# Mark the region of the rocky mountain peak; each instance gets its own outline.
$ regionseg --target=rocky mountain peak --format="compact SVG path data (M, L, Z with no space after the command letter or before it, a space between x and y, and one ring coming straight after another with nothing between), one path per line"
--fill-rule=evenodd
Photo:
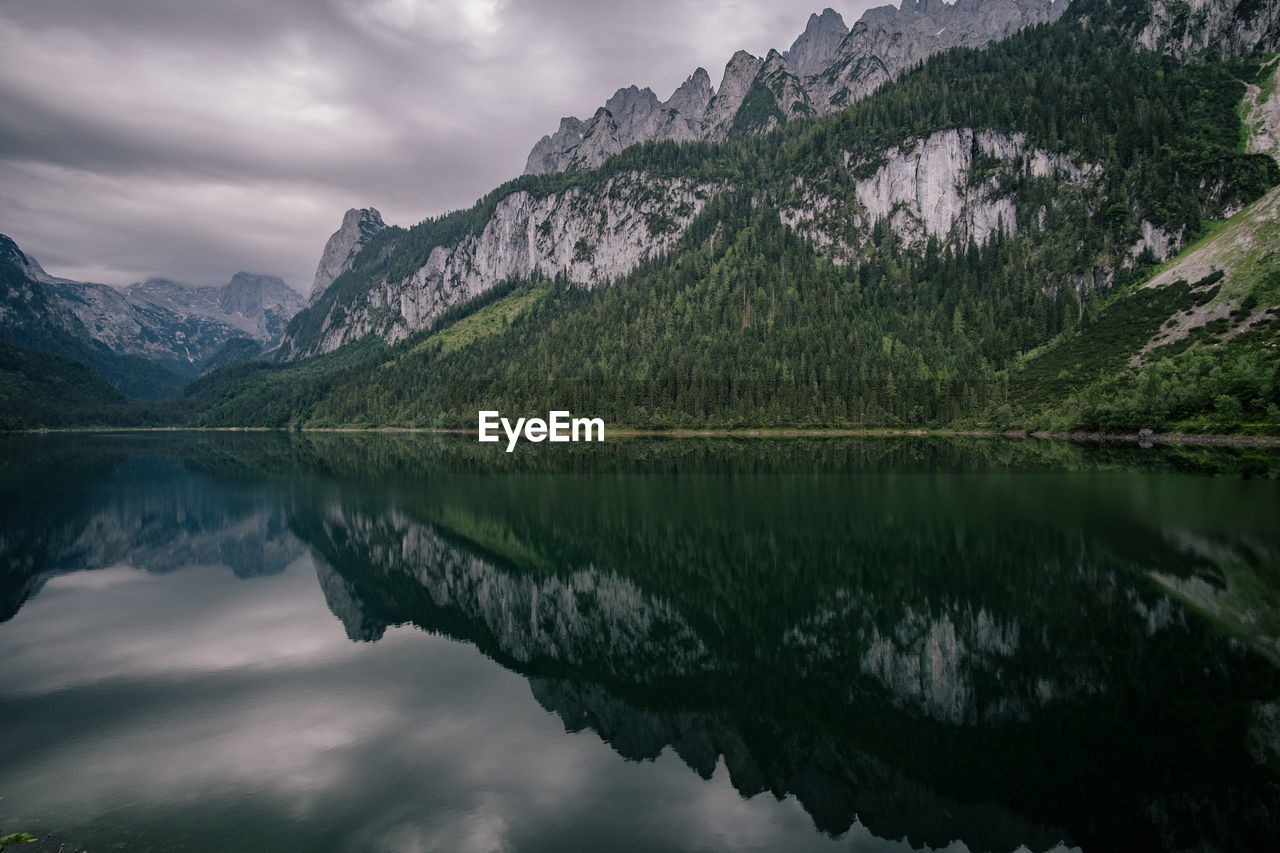
M666 139L677 141L694 141L702 138L702 120L713 95L710 78L705 69L699 68L676 89L667 102L660 102L651 89L632 86L619 89L585 122L573 117L563 118L556 134L543 137L532 149L526 163L526 173L537 174L568 170L593 168L630 145L649 140Z
M61 281L48 274L34 257L23 252L12 239L0 233L0 260L8 261L18 267L29 278L44 283L53 283Z
M581 143L587 127L586 123L574 116L568 116L561 119L558 130L553 134L543 136L534 146L526 161L525 174L543 174L562 170L561 159L564 154L573 150Z
M169 300L176 297L180 299L183 292L189 290L187 286L171 280L159 277L153 277L140 282L135 282L124 289L125 294L131 299L141 300L163 305Z
M713 95L713 91L709 74L704 68L698 67L691 76L682 83L663 106L669 111L673 111L691 117L696 116L699 120L704 113Z
M354 256L378 233L387 227L379 211L373 207L360 209L351 208L344 215L341 227L331 235L326 243L310 292L310 299L314 300L322 292L343 272L350 268Z
M815 13L810 16L805 30L782 56L792 72L800 76L807 76L819 73L828 67L849 30L839 13L828 7L819 14Z
M709 104L702 124L703 138L714 141L722 141L728 137L734 119L764 62L762 58L756 57L744 50L738 50L731 58L726 66L720 87Z
M69 357L97 373L127 395L151 400L176 393L182 380L194 376L213 365L228 342L249 339L264 347L278 343L290 318L302 308L302 297L278 277L239 273L222 287L186 285L163 278L151 278L124 288L52 277L10 239L0 236L0 329L13 341L24 346ZM248 352L242 345L236 353Z
M223 290L220 305L224 311L247 317L254 317L271 310L289 309L290 316L302 307L301 297L280 278L276 276L237 272Z
M695 141L723 141L731 135L762 133L794 117L821 115L842 109L928 56L954 46L982 47L1026 26L1056 20L1070 0L902 0L899 7L887 5L867 10L850 30L840 15L829 7L810 16L804 31L786 52L770 51L765 60L740 50L728 62L719 90L712 91L709 75L700 68L662 105L650 90L632 86L621 89L587 123L572 117L564 118L557 133L542 137L529 154L525 172L531 174L592 169L631 145L650 140ZM738 115L754 85L770 94L754 99L743 116ZM1254 0L1204 0L1209 3L1242 3Z
M14 240L6 235L0 233L0 260L7 261L13 263L18 263L19 259L26 262L26 257L21 251Z
M372 234L386 227L379 212L375 207L359 209L351 208L344 214L343 227L355 227Z
M605 107L619 124L620 127L638 121L643 121L656 110L660 103L656 95L647 87L642 89L634 85L620 89L605 103Z
M220 287L191 286L161 278L153 278L131 285L124 290L124 299L137 309L152 306L179 318L204 318L237 330L269 346L276 343L289 319L303 307L302 297L277 276L238 272L227 284Z

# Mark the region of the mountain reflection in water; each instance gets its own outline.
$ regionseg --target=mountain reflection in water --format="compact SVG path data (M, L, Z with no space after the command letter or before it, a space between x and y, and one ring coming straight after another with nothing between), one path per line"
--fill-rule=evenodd
M534 700L572 732L591 731L629 761L649 761L670 750L704 780L722 765L741 796L795 797L821 833L839 837L860 825L876 837L941 848L959 840L972 850L1212 846L1224 849L1276 849L1278 815L1275 651L1280 492L1274 480L1204 475L1203 470L1274 475L1277 463L1264 454L947 441L636 442L512 458L461 440L399 436L203 436L171 439L17 439L6 450L0 618L12 618L52 577L122 565L159 573L190 566L229 566L239 577L267 576L309 556L325 602L352 641L377 644L391 626L408 625L467 644L528 681Z

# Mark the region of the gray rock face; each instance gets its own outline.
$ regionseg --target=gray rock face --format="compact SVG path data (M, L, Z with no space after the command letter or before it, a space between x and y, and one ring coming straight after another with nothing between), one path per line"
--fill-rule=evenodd
M562 118L558 130L553 134L545 136L533 147L527 159L525 174L543 174L559 171L560 158L567 152L573 151L583 140L588 124L573 116Z
M763 65L763 60L741 50L733 55L726 67L720 88L713 96L702 124L702 138L717 141L726 139L736 116L757 74Z
M811 14L805 30L782 56L793 73L803 77L819 73L829 67L841 44L849 33L849 29L839 14L829 7L820 14Z
M191 287L163 279L154 279L128 286L125 292L126 299L135 306L151 305L184 317L201 317L225 324L268 346L277 344L287 322L302 306L302 298L278 277L239 272L224 287Z
M251 336L270 345L278 342L288 320L303 306L299 293L288 287L280 277L238 272L223 289L219 305L225 315L231 318L233 323L237 320L243 321L242 329L249 332Z
M574 117L563 118L556 134L543 137L534 147L527 160L525 172L530 175L577 169L590 169L631 145L651 140L695 141L702 138L702 122L712 95L709 74L699 67L664 103L650 89L633 86L618 90L586 123Z
M640 173L615 174L600 189L589 193L577 187L539 198L526 191L515 192L498 202L488 223L478 234L468 234L453 245L435 247L424 265L404 279L378 282L358 300L330 306L317 341L300 342L286 337L282 344L285 357L294 358L331 351L373 332L392 344L423 328L448 307L473 297L506 280L561 275L572 283L588 286L609 282L633 270L645 257L657 257L670 250L718 187L683 179L655 179Z
M1000 180L1017 174L1034 178L1061 177L1073 186L1088 187L1099 175L1099 167L1081 160L1030 146L1022 134L959 129L936 132L920 139L908 140L882 153L874 173L855 179L853 197L796 182L790 200L780 208L781 219L838 262L854 258L877 221L886 220L908 246L934 237L942 241L985 243L998 233L1010 234L1020 226L1011 197L1000 189ZM974 157L988 158L990 171L981 181L973 178ZM856 175L861 164L849 161L848 166Z
M1028 26L1055 20L1066 10L1069 0L960 0L952 4L936 0L904 0L900 8L882 7L869 10L853 27L826 69L806 79L810 95L820 114L836 111L862 98L926 57L953 47L983 47Z
M766 91L771 95L773 103L786 119L817 114L803 80L791 72L782 55L772 49L768 54L752 85ZM765 132L764 128L752 127L749 111L740 109L735 119L736 130L741 133ZM769 130L774 125L769 122Z
M919 244L931 238L957 246L971 241L982 245L999 234L1010 235L1020 229L1045 229L1046 208L1022 222L1006 186L1015 179L1055 179L1060 193L1095 195L1101 191L1102 167L1076 156L1030 146L1024 134L962 129L942 130L879 152L868 175L867 164L847 159L846 167L853 172L853 192L848 194L844 180L829 184L797 179L779 209L780 218L836 263L855 262L878 222L886 222L907 246ZM1145 220L1139 223L1141 237L1128 250L1127 264L1146 251L1163 261L1181 249L1187 236L1182 233L1168 233ZM983 158L983 171L974 174L975 158Z
M1265 0L1260 4L1253 0L1151 0L1147 16L1141 22L1142 28L1128 33L1140 43L1152 50L1170 54L1184 59L1210 47L1225 55L1245 57L1272 52L1280 48L1280 6L1273 0Z
M61 280L49 276L34 259L24 254L13 240L0 233L0 332L14 343L41 348L37 343L50 335L83 339L86 334L75 317L53 294L52 286Z
M345 213L341 227L327 241L312 284L309 297L312 301L321 293L343 272L349 269L355 256L368 242L375 235L386 228L379 211L372 207L363 209L350 209Z
M267 347L277 345L290 318L302 308L302 298L277 277L239 273L224 287L190 287L163 279L150 279L122 290L103 284L85 283L53 278L39 270L44 285L60 310L75 318L90 339L121 355L134 355L158 362L181 375L193 375L231 339L248 337Z
M679 124L673 123L672 130L676 134L682 127L688 134L688 139L693 140L698 138L697 129L713 95L709 74L700 66L673 94L664 107L667 111L673 111L685 120ZM684 141L680 136L672 135L673 140Z
M730 59L718 90L713 91L705 71L700 69L664 104L648 89L621 88L587 123L573 117L562 119L559 131L540 140L528 156L526 174L592 169L630 145L651 140L722 141L734 135L766 132L785 120L805 115L823 115L842 109L928 56L955 46L980 47L1030 25L1058 19L1070 0L957 0L953 5L939 0L904 0L900 8L886 6L868 10L850 31L838 13L830 9L810 16L807 27L785 54L771 51L763 60L741 50ZM1228 4L1233 0L1203 0Z
M26 277L32 280L46 284L52 284L67 281L52 276L47 273L34 257L26 255L10 240L11 248L8 253L8 260L19 268Z

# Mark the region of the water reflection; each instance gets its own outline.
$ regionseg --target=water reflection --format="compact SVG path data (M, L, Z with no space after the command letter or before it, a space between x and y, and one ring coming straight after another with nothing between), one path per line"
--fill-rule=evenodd
M179 567L220 565L229 567L237 577L245 578L278 573L303 552L304 546L289 532L283 496L257 488L193 477L178 459L169 457L129 457L113 446L104 450L104 457L116 464L104 465L90 453L88 469L63 464L50 471L39 465L7 465L0 491L4 523L0 533L0 620L9 618L53 576L126 564L150 572L167 572Z
M623 758L668 769L677 757L688 779L724 779L761 814L766 794L800 804L819 833L868 844L873 836L940 848L958 840L974 850L1193 846L1272 850L1276 845L1276 595L1280 537L1271 524L1280 503L1276 482L1181 473L1214 464L1253 474L1274 472L1266 455L1166 451L1134 459L1127 451L1009 443L863 442L708 444L659 442L516 459L433 438L206 437L122 447L106 442L75 450L96 465L5 465L2 599L13 614L50 579L101 578L105 613L165 612L162 604L130 590L122 564L154 572L205 565L264 583L290 566L315 566L309 595L332 612L327 635L298 597L248 593L184 644L169 641L176 628L114 644L118 659L90 658L91 673L54 675L72 650L8 664L28 680L23 714L127 672L139 648L171 648L136 665L148 671L218 671L233 680L264 666L279 674L309 666L305 689L338 725L309 724L297 760L367 744L343 766L274 772L245 752L238 761L288 799L306 801L307 778L384 791L367 761L388 758L356 732L382 731L375 740L410 742L443 725L439 706L419 719L385 715L405 670L367 672L376 649L415 670L408 637L438 636L432 655L460 640L526 680L535 700L569 732L591 732ZM508 838L521 819L541 827L520 848L551 844L557 833L516 806L537 784L485 805L487 818L377 833L403 848L429 837ZM226 702L253 696L245 725L271 742L287 713L264 683L229 689L210 717L226 721ZM451 712L486 719L488 737L508 729L547 742L510 718L461 702ZM569 821L616 843L623 816ZM185 759L200 766L210 737L187 731ZM690 848L697 832L688 824L650 846ZM75 742L75 715L40 741ZM400 780L427 799L443 796L422 778ZM654 810L653 793L631 793L633 812ZM548 780L564 744L538 754ZM38 483L40 496L19 498L15 484ZM218 596L198 584L187 592L206 604ZM479 677L459 666L450 685ZM181 781L162 778L145 798ZM249 778L224 769L232 788Z

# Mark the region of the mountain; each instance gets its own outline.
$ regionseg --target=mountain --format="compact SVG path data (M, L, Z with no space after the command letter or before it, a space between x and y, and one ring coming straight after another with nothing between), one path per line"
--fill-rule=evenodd
M277 277L240 272L234 275L227 285L220 287L192 287L161 279L152 279L131 285L123 291L128 303L140 308L147 307L159 309L185 321L210 322L226 328L227 339L241 333L269 348L277 344L288 321L305 304L299 294ZM193 363L204 357L204 351L189 351L188 358Z
M181 378L162 365L133 353L117 352L107 343L96 338L56 291L65 285L75 284L51 278L36 262L29 259L10 238L0 234L0 338L23 350L33 350L73 362L86 368L126 395L140 399L153 399L176 394L183 383ZM34 361L24 356L26 366L22 372L30 381L3 389L6 406L26 405L25 394L32 391L48 395L51 401L57 398L56 386L45 381L64 362L45 359ZM106 292L93 291L93 295L106 296L114 303L115 292L99 284ZM67 379L77 386L85 384L72 375ZM98 391L89 396L99 397Z
M1070 0L903 0L901 8L886 6L868 10L850 31L839 14L830 8L811 16L805 30L783 54L771 49L763 60L739 50L726 66L719 89L712 90L708 73L700 67L666 102L660 102L650 89L622 88L587 121L566 116L555 134L544 136L529 153L526 174L592 169L631 145L647 141L722 141L735 135L765 132L790 119L839 111L927 57L955 46L981 47L1025 27L1058 19Z
M1079 113L1080 106L1068 102L1083 82L1053 89L1053 79L1073 74L1087 83L1086 97L1106 101L1113 84L1097 73L1096 63L1080 43L1062 45L1079 72L1039 57L999 56L1003 79L987 70L974 75L980 53L957 54L908 78L863 109L864 129L846 119L797 132L789 147L807 138L810 149L791 151L771 142L767 157L786 156L790 167L758 196L778 208L778 216L824 255L845 263L859 256L882 218L905 241L922 247L930 237L956 246L1030 228L1041 235L1070 206L1079 220L1098 216L1099 206L1125 206L1127 227L1103 257L1086 250L1073 260L1072 285L1097 277L1108 283L1146 253L1158 260L1179 249L1203 217L1213 218L1231 206L1232 184L1248 177L1207 171L1228 169L1231 155L1219 163L1201 157L1185 165L1201 172L1194 205L1171 191L1163 202L1152 195L1155 182L1172 189L1172 173L1184 168L1166 152L1138 150L1138 139L1154 133L1182 147L1176 156L1193 157L1193 151L1175 139L1170 117L1187 106L1161 80L1153 59L1144 60L1150 92L1131 91L1129 106L1140 113L1148 96L1162 102L1158 115L1133 119L1110 115L1111 128L1059 126L1047 107ZM646 261L670 253L711 199L723 198L762 171L761 151L740 143L720 148L640 153L594 173L524 178L498 189L472 209L408 229L382 229L364 245L378 244L378 255L357 260L347 251L348 278L318 295L286 335L282 352L292 358L327 351L371 333L393 344L430 325L444 311L504 281L540 276L590 286L618 280ZM1015 210L1023 178L1046 182L1060 198ZM623 127L638 126L637 112L626 107L652 98L634 90L622 90L613 102ZM1054 32L1087 31L1091 40L1109 39L1112 28L1090 27L1090 5ZM890 16L951 15L988 6L911 6ZM821 15L791 54L801 56L835 20ZM787 75L781 55L761 63L740 52L729 66L774 67L779 81ZM1029 33L1015 44L1024 53L1057 38ZM879 17L871 14L849 34L865 33ZM948 67L962 96L951 97ZM1118 192L1117 181L1131 183L1133 192ZM917 110L911 101L927 100L930 110ZM712 97L707 113L719 115ZM1026 104L1045 99L1033 112ZM683 90L696 88L697 74Z
M251 357L279 342L288 321L303 305L302 298L277 277L238 273L224 287L189 287L158 278L135 284L121 290L107 285L72 281L51 276L9 238L0 236L0 266L6 289L0 308L0 332L13 344L69 358L89 368L128 396L148 400L175 396L187 380L208 369L236 358Z
M561 407L637 427L948 426L1054 429L1272 431L1280 427L1280 392L1267 325L1280 303L1271 273L1274 213L1265 200L1280 182L1276 151L1275 27L1261 6L1215 0L1178 32L1206 48L1186 57L1178 39L1156 38L1169 52L1151 51L1144 42L1157 5L1150 0L1076 0L1057 20L987 45L939 52L844 110L714 142L665 140L630 146L592 170L521 176L464 209L408 227L379 227L373 211L349 211L319 267L336 276L289 323L274 361L232 366L200 378L180 400L192 423L205 425L473 427L480 408L528 413ZM1171 282L1152 277L1224 232L1245 247L1237 262ZM821 14L793 51L758 62L786 82L787 63L819 62L840 27ZM1116 404L1139 379L1159 392L1144 391L1147 409ZM1228 35L1213 28L1227 11L1241 21ZM691 104L702 89L696 76L685 89ZM1173 386L1196 392L1172 406Z
M804 32L795 40L790 49L781 55L791 72L803 77L811 76L829 68L850 31L841 16L831 8L825 8L820 15L816 13L810 16Z
M1147 48L1185 59L1207 50L1212 50L1227 56L1249 57L1275 51L1280 45L1280 8L1267 0L1201 0L1195 3L1184 0L1151 0L1128 14L1120 3L1109 4L1117 11L1115 22L1121 29Z
M346 270L326 289L314 293L307 307L290 324L284 336L282 356L296 358L331 351L372 333L392 344L422 329L451 306L480 295L502 281L561 275L583 284L604 283L629 272L642 260L668 252L722 183L627 172L604 176L597 187L571 186L555 193L516 187L490 195L479 211L469 211L422 223L413 229L385 228L347 251ZM344 244L350 212L326 249Z
M13 520L12 534L0 541L0 623L12 617L29 597L36 595L50 579L67 574L127 565L152 573L168 573L186 566L226 566L238 577L247 579L280 573L304 551L302 545L289 531L280 498L259 503L214 478L202 475L184 464L188 459L136 456L135 448L104 448L99 445L90 452L83 449L69 454L74 463L54 470L18 463L0 483L0 499ZM113 498L107 501L82 489L86 481L105 486L144 479L147 489L116 489ZM33 468L43 476L38 482L32 479ZM4 344L0 340L0 361L3 365ZM189 449L175 448L175 454L191 453ZM32 511L33 503L44 511Z
M336 277L350 268L355 254L365 246L374 235L386 228L380 213L374 208L348 210L344 216L341 227L327 241L313 281L309 296L311 302L330 285Z

